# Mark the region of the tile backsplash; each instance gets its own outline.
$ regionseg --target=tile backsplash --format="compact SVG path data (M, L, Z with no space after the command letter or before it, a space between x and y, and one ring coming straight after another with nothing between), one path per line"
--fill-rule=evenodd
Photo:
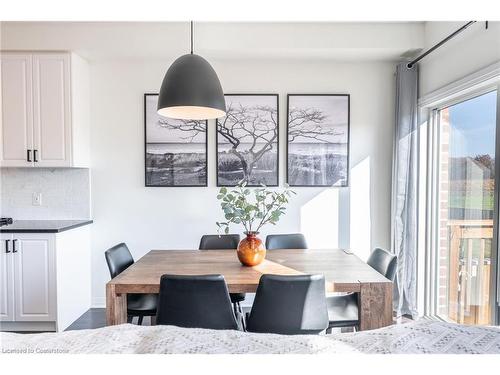
M59 168L55 169L47 168L0 168L0 213L2 217L11 217L15 220L45 220L84 219L90 218L90 170L85 168ZM41 206L33 205L33 193L41 193Z

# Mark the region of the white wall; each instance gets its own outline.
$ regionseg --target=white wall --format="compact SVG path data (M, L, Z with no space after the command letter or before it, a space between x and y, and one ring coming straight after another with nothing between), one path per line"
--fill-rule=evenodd
M212 61L226 93L279 93L280 100L280 186L284 184L285 159L286 93L347 93L351 95L351 188L296 188L297 194L290 205L289 212L276 227L263 229L262 237L271 232L291 232L304 231L309 238L310 245L317 247L354 247L363 257L375 246L388 247L390 242L390 204L393 114L393 82L394 64L388 62L350 63L262 60L256 61ZM144 174L143 93L157 92L164 74L171 61L133 61L118 60L91 63L91 102L92 208L94 223L92 227L93 281L93 305L104 305L105 283L109 278L103 254L107 248L123 240L128 244L137 259L151 249L188 249L197 248L200 236L206 233L216 233L215 221L221 219L220 209L216 200L215 173L215 131L213 122L209 124L209 188L144 188ZM234 227L232 232L241 232L241 228Z
M500 61L500 22L490 22L487 31L484 22L478 22L472 25L463 32L423 59L420 64L420 93L421 97L437 89L462 78L493 63ZM426 22L424 29L426 50L465 24L465 22Z

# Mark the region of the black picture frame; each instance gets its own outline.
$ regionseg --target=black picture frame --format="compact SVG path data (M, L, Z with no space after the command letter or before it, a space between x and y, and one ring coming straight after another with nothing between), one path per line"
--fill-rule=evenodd
M147 98L151 96L158 96L158 93L145 93L143 101L144 107L144 181L145 187L207 187L208 185L208 143L208 133L209 129L207 120L202 120L205 124L205 140L204 145L205 163L204 172L205 178L203 183L197 184L158 184L152 183L148 181L148 160L147 145L148 147L147 137L148 133L147 132L148 119L147 112Z
M265 184L266 186L271 187L275 187L279 186L279 168L280 156L279 147L280 143L279 138L280 138L279 113L279 94L269 93L226 93L224 97L232 96L255 97L259 96L268 97L274 97L276 102L276 141L271 143L276 144L275 179L275 183ZM222 183L219 173L219 129L220 119L216 119L216 124L216 186L221 187L233 187L238 184ZM260 187L260 184L252 184L250 183L246 185L249 187Z
M292 187L349 187L350 169L350 99L350 94L295 94L287 94L287 114L286 137L286 184ZM347 127L346 172L345 182L338 185L332 184L301 184L293 183L290 179L290 139L289 135L290 131L289 129L290 125L290 98L293 97L347 97Z

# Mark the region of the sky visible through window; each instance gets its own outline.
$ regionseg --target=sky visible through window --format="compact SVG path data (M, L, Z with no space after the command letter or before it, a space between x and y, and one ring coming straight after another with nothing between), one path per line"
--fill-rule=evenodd
M451 135L453 140L450 145L450 157L463 157L468 156L473 158L478 155L489 154L493 159L495 154L496 105L497 97L497 92L493 91L449 107L449 120L451 127Z

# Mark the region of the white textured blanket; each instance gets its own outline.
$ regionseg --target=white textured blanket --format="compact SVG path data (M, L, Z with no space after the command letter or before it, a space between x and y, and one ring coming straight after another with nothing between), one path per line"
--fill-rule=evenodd
M127 324L90 330L72 331L60 333L25 334L0 333L0 345L3 353L187 353L191 354L202 353L344 353L451 353L462 354L485 353L500 353L500 328L466 326L427 320L392 326L376 330L341 334L309 336L304 335L294 336L247 333L236 331L222 331L202 329L189 329L170 326L139 326Z

